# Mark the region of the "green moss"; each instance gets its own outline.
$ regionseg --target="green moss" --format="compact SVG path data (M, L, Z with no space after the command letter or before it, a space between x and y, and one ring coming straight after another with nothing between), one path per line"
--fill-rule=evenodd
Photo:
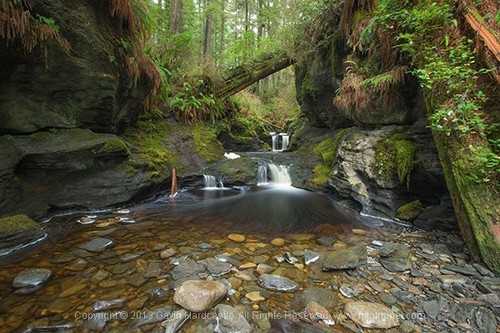
M35 230L40 228L39 224L25 215L14 215L16 216L11 216L0 218L0 235L11 234L24 231Z
M422 203L418 200L416 200L403 205L397 210L396 214L396 218L403 220L410 221L412 221L417 218L420 213L422 212L423 208L423 207Z
M137 126L126 134L127 141L135 148L137 154L136 163L138 166L145 165L152 174L154 176L159 176L171 171L168 170L173 167L178 167L178 159L175 153L168 148L167 144L168 134L171 132L169 126L164 122L156 122L148 120L138 122Z
M397 176L402 184L409 186L411 175L414 165L414 161L416 150L414 143L400 134L396 133L387 138L380 140L375 147L375 162L373 167L376 174L386 181L390 180L395 176Z
M311 181L313 185L319 187L327 185L330 177L331 168L327 165L323 164L319 164L314 167L313 172L313 176Z
M200 124L195 126L192 130L193 137L196 151L200 156L208 162L212 162L223 159L224 149L222 145L217 138L217 131L213 128Z
M330 176L331 170L334 163L337 155L338 149L343 140L348 133L348 129L340 129L336 134L334 138L328 138L322 141L318 144L314 146L313 151L321 160L321 163L315 166L313 170L313 177L311 181L315 186L322 186L326 185Z
M105 142L96 152L98 154L105 154L120 153L125 155L129 155L130 153L129 149L126 143L121 139L117 137L118 138L113 138Z

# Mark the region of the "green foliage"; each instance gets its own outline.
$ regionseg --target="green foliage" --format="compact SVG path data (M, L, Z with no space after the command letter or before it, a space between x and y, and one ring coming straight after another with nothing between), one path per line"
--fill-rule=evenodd
M0 235L8 235L20 232L32 230L36 230L40 228L40 225L25 215L15 215L13 216L9 216L0 218Z
M317 165L316 165L313 170L313 176L311 181L313 185L319 187L324 186L327 184L330 177L331 169L328 165L322 163Z
M415 145L410 141L401 135L396 133L387 138L380 140L375 147L375 159L373 167L374 173L381 177L386 181L390 181L394 176L398 177L401 184L405 184L408 189L410 182L411 176L414 166L414 162L416 150Z
M336 134L334 138L328 138L322 141L313 147L313 151L317 156L321 158L321 163L315 166L313 173L312 183L316 186L323 186L327 184L334 162L335 162L338 150L342 142L346 136L349 132L349 129L340 129Z
M465 176L468 181L478 184L485 183L491 183L498 188L500 185L500 159L499 155L488 148L483 147L477 148L471 147L472 152L468 159L463 157L461 159L467 159L468 169L470 172Z

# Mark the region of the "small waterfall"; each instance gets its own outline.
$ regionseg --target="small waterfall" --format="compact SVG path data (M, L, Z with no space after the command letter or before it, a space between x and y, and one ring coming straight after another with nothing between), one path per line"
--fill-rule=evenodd
M286 133L280 133L280 135L282 138L282 147L281 151L286 151L288 149L289 143L289 135Z
M278 143L279 135L277 133L273 132L270 133L270 134L272 138L272 151L275 152L279 151L278 147Z
M217 187L217 181L215 176L209 175L204 175L204 188L207 189L216 189Z
M291 177L289 173L289 167L284 165L278 165L271 163L268 166L270 173L270 178L273 184L280 185L291 186L292 182Z
M275 152L283 152L287 150L289 145L289 135L286 133L280 133L278 134L274 132L271 132L270 134L272 138L272 151Z
M259 163L257 174L257 184L258 186L267 185L268 183L268 168L267 164L263 163L261 163L260 165Z

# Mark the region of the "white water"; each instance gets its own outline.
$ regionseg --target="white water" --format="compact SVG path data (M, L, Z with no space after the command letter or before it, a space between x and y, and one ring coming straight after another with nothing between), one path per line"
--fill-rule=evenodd
M271 183L276 185L285 186L291 186L292 182L291 177L289 173L289 167L284 165L278 165L271 163L268 166L270 174Z
M272 138L272 151L275 152L283 152L287 150L288 150L289 142L289 135L286 133L280 133L278 134L274 132L271 132L270 134Z
M216 176L208 175L204 175L204 188L207 189L216 189L217 187L217 181L215 177Z
M268 185L268 168L267 164L260 164L258 168L257 175L257 185L259 186Z

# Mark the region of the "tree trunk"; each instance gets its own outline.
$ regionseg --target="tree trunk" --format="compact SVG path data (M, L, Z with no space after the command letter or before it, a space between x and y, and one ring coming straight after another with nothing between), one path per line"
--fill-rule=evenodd
M213 15L210 8L210 0L206 0L205 13L206 17L205 21L203 43L203 59L205 63L210 63L212 59L211 59L213 52Z
M175 35L181 33L183 29L183 1L181 0L171 0L170 17L170 32Z

